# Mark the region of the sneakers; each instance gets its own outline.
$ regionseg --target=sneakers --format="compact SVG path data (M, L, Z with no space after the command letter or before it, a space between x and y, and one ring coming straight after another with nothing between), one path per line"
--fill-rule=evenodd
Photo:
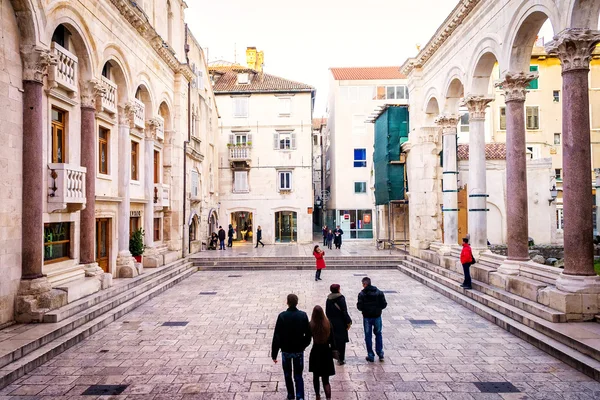
M367 356L365 359L367 360L365 361L372 362L370 363L374 362L374 358L371 358Z
M384 357L382 354L380 357L379 355L379 360L380 362L384 362Z

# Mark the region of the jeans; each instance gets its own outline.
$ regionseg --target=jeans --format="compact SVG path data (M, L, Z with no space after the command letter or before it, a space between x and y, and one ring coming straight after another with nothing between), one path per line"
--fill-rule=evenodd
M228 242L227 246L230 247L232 247L233 237L229 236L231 237L228 237Z
M321 275L321 271L322 271L321 269L317 269L316 272L315 276L315 280L320 280L321 278L320 279Z
M304 383L303 379L304 357L304 353L290 353L282 352L282 363L287 391L287 398L290 400L295 399L304 399ZM294 382L295 381L296 390L294 394ZM292 366L293 368L293 381L292 378Z
M218 249L222 250L225 250L225 242L224 240L220 240L220 248Z
M382 320L380 316L376 318L363 318L363 322L365 338L365 342L369 359L373 360L375 356L373 352L372 343L372 333L376 334L375 335L376 343L376 352L379 357L382 358L384 354L383 350L382 333Z
M325 235L323 238L323 245L326 246L327 244L327 239Z
M464 275L464 279L463 286L469 288L470 288L472 283L471 281L470 268L471 264L469 263L465 264L462 264L463 268Z

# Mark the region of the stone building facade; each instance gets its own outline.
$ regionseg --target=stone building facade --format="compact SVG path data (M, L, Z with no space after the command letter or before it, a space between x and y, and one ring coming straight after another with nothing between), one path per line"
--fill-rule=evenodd
M144 1L135 3L115 0L68 2L15 0L2 2L0 73L0 99L6 111L0 117L0 136L5 144L0 151L0 164L3 170L0 193L0 272L5 279L0 280L0 326L15 319L21 321L40 320L46 310L56 308L111 285L113 278L135 277L144 268L129 253L130 231L144 228L146 249L143 264L148 267L162 265L182 256L188 249L185 242L186 232L184 209L184 150L191 113L188 107L188 89L198 75L192 64L204 71L204 80L208 76L200 47L188 53L188 35L184 22L185 1L181 0ZM194 89L194 106L216 110L210 86L205 81L203 94ZM210 130L210 122L196 132L200 138ZM215 119L207 111L204 120Z

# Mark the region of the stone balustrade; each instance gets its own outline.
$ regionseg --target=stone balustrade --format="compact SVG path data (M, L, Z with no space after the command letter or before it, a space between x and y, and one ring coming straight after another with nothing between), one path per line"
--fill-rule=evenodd
M57 163L52 163L48 165L48 206L49 212L64 210L71 212L85 208L86 200L85 177L86 179L86 168L74 165Z
M77 92L78 66L78 58L66 49L55 42L52 42L51 47L51 53L57 57L57 63L49 68L49 74L48 79L51 86L60 87L71 93Z
M145 113L145 106L143 102L138 99L134 98L132 101L135 106L133 109L133 125L135 128L139 128L143 130L145 127L145 118L144 120Z
M247 145L233 145L229 147L229 157L230 161L243 161L251 159L251 146Z
M104 111L110 114L117 114L117 86L115 83L103 76L102 75L101 80L107 90L101 95L100 102L101 110L99 111Z
M153 200L155 208L170 208L170 186L165 184L159 183L154 183L154 191Z

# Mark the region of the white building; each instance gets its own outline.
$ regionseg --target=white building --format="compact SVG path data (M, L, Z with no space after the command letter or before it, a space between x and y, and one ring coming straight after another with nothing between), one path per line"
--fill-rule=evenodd
M267 74L262 71L262 53L250 48L246 51L250 67L228 64L211 65L210 70L220 116L219 151L220 187L219 224L227 229L228 224L232 224L236 232L234 240L254 242L256 228L261 225L263 242L267 244L291 242L312 242L312 217L313 201L312 178L312 115L315 91L311 86Z
M408 104L407 80L399 71L399 67L350 67L350 68L330 68L330 87L328 103L328 119L325 149L326 154L325 171L325 190L329 192L329 199L326 204L326 224L331 227L339 224L343 230L345 239L370 239L374 237L375 222L373 186L373 160L374 126L365 122L376 107L387 103L400 104Z

